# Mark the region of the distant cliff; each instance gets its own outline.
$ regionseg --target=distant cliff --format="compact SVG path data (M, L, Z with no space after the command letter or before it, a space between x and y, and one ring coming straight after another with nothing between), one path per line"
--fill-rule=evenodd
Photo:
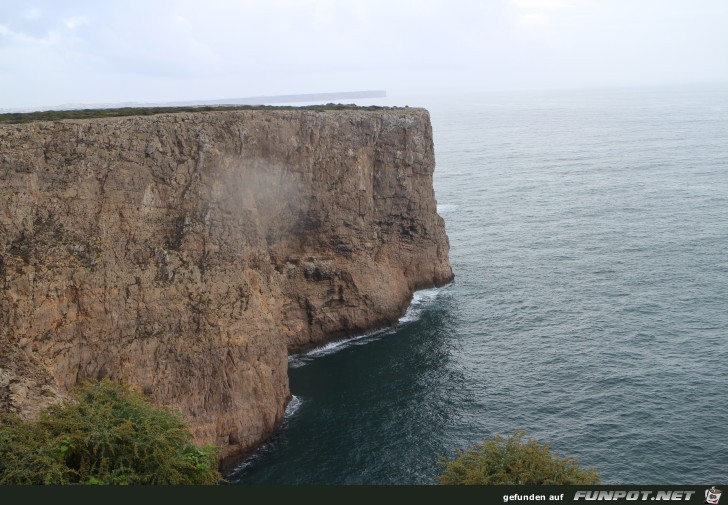
M85 377L112 376L135 384L157 402L178 408L190 423L198 440L218 444L226 457L249 449L269 435L281 421L289 394L287 372L287 352L396 322L416 289L445 283L452 279L444 223L437 214L432 179L435 162L429 113L421 109L259 110L165 114L153 116L42 122L0 126L0 408L31 417Z

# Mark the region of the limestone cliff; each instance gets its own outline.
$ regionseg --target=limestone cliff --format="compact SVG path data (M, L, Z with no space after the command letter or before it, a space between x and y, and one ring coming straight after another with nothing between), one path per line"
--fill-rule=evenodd
M264 439L281 421L288 397L287 354L319 342L395 322L417 288L447 283L452 277L443 220L437 215L432 180L434 157L429 114L423 109L263 110L166 114L154 116L44 122L0 126L0 407L30 417L86 377L113 376L137 385L157 402L177 407L190 422L198 440L218 444L226 457L247 449Z

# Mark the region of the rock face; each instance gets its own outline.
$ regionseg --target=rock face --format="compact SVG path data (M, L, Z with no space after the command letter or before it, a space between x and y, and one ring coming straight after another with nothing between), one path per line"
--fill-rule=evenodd
M31 417L86 377L112 376L133 383L159 403L177 407L190 423L198 441L218 444L226 457L249 449L269 435L281 421L288 398L287 354L331 339L394 323L418 288L447 283L452 277L443 220L437 215L432 180L434 157L429 114L423 109L346 110L262 110L166 114L153 116L47 122L0 126L0 408Z

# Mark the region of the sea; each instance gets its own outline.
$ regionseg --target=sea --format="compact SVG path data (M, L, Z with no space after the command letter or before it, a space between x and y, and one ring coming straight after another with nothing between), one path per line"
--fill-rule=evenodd
M291 401L282 427L271 440L241 462L227 478L238 484L436 484L442 460L486 439L524 429L528 437L550 443L553 453L578 459L582 466L595 468L607 484L713 484L728 481L728 85L554 91L482 92L425 95L407 104L427 107L431 113L437 166L434 179L439 213L445 220L455 281L446 287L418 292L397 326L326 346L289 359Z

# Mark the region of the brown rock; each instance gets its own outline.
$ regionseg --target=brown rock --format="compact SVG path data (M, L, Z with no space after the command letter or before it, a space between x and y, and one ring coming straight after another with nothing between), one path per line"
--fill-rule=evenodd
M452 279L443 220L437 215L431 176L435 165L429 113L421 109L354 110L270 110L186 113L107 119L73 120L0 126L0 408L31 417L86 377L113 376L137 385L157 402L177 407L191 424L198 441L216 443L227 457L251 448L271 433L282 419L288 394L287 354L322 342L396 322L416 289L446 283Z

